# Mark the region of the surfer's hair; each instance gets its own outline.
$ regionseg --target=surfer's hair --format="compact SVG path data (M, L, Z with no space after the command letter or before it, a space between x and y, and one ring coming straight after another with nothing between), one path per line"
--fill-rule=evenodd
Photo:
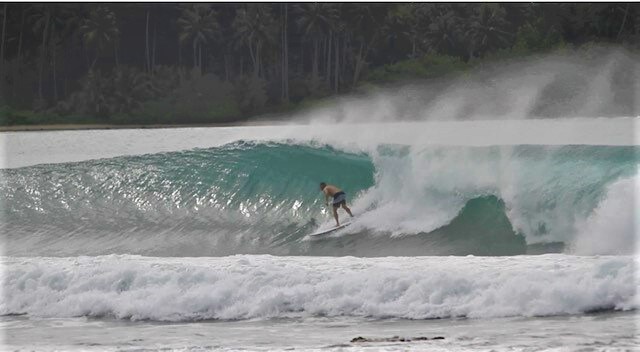
M323 189L325 188L327 184L325 182L321 182L320 184L320 188Z

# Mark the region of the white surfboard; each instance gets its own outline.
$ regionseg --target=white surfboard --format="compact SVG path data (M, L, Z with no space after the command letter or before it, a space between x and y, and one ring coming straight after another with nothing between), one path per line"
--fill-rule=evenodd
M346 227L350 225L351 223L352 222L347 222L340 225L340 226L322 229L320 229L316 232L310 235L311 236L319 236L331 233Z

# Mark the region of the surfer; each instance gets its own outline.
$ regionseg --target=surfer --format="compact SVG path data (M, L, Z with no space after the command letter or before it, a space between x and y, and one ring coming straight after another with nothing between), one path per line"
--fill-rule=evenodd
M325 194L325 203L328 207L329 196L333 198L332 204L333 206L333 214L336 221L336 226L340 226L337 211L340 206L352 217L354 217L350 209L346 204L346 194L340 189L338 187L321 182L320 187L321 191Z

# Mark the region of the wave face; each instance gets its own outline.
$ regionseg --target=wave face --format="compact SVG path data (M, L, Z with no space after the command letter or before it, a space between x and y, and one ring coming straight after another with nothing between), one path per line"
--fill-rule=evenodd
M638 146L552 146L430 147L383 145L348 153L326 145L240 142L214 148L0 170L0 190L5 196L1 234L8 255L39 256L95 255L125 253L157 256L219 256L237 254L389 256L394 255L502 255L564 251L574 253L624 254L633 252L637 214L633 204L640 155ZM335 183L345 190L357 216L347 234L310 241L307 235L330 219L317 186L320 181ZM618 238L607 246L598 245L608 237ZM622 214L615 209L627 209Z
M247 256L236 256L213 258L158 258L123 255L68 258L3 258L3 289L7 294L0 303L0 314L27 314L31 316L58 317L86 316L138 320L180 321L323 316L348 316L421 319L453 317L483 318L513 316L539 316L571 314L605 310L632 310L640 306L635 294L634 257L581 257L557 254L539 256L495 257L420 257L354 258Z

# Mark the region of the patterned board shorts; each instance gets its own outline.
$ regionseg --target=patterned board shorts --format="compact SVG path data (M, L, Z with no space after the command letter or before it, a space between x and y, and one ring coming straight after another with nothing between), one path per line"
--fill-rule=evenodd
M338 207L342 204L346 204L346 195L345 193L341 191L333 195L333 203L332 201L333 206L337 208Z

